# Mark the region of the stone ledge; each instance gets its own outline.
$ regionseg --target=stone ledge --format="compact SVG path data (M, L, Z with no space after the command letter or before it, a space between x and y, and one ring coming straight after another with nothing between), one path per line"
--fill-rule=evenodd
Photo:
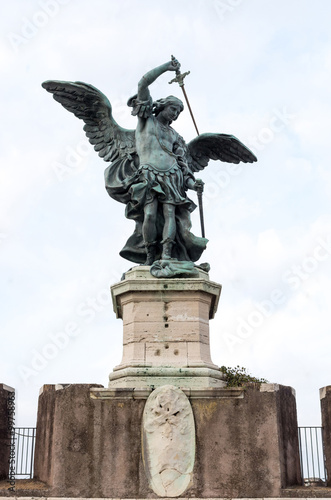
M260 388L260 392L278 392L280 389L280 384L272 383L261 383ZM291 391L293 396L295 397L296 395L295 389L291 387Z
M2 389L8 392L15 392L15 389L5 384L0 384L0 389Z
M323 486L317 487L295 486L291 487L282 489L281 496L283 498L290 498L293 500L300 500L304 499L309 500L309 499L318 498L331 499L331 488Z
M93 399L97 399L101 400L106 399L147 399L152 391L152 389L147 387L138 389L128 388L109 389L105 388L96 388L92 387L90 390L90 397ZM181 389L189 399L222 398L244 398L244 388L217 388L195 389L182 387Z
M223 388L227 385L224 380L225 376L218 370L208 366L188 367L164 367L160 366L150 367L130 367L117 370L113 372L109 375L109 389L134 388L142 389L149 388L153 389L162 385L173 385L180 388L200 389L211 388Z
M141 361L132 361L115 366L109 376L109 380L114 380L128 376L154 376L158 377L171 376L179 377L195 376L212 376L215 378L223 380L225 378L220 371L218 366L212 363L201 361L191 361L188 366L187 360L184 366L181 359L175 364L166 366L167 359L158 365L147 362L143 364ZM172 343L166 342L168 345L171 344L176 347L176 342ZM162 346L161 340L155 347Z
M152 367L146 366L129 367L117 370L111 373L109 377L111 381L126 376L149 377L178 377L182 378L187 377L211 377L220 380L225 380L225 375L213 366L217 365L211 365L211 367L205 366L185 367L176 367L156 366Z

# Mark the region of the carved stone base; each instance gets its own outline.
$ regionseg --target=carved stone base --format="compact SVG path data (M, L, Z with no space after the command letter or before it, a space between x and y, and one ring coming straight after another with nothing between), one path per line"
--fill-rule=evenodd
M171 451L170 443L162 441L165 411L173 409L174 423L186 406L180 405L181 411L177 414L173 396L169 407L158 401L165 410L156 406L152 411L158 412L161 426L160 446L152 444L147 437L142 444L142 430L147 398L158 390L109 389L89 384L44 386L39 399L35 457L35 480L46 482L48 489L47 494L43 488L34 496L49 497L128 499L143 499L156 497L150 484L144 460L150 460L150 472L154 471L154 456L149 458L152 448ZM191 481L181 498L257 498L282 496L282 488L301 484L295 399L292 388L263 383L260 387L193 390L183 390L191 405L195 426L196 453L194 467L180 470L191 474ZM178 437L173 436L176 452L182 453L184 449ZM170 461L163 459L163 465L170 463L177 457L170 454ZM191 437L184 437L188 452ZM154 430L145 425L144 432ZM167 496L173 495L167 487ZM167 434L171 440L171 428Z
M177 279L155 278L150 273L150 268L146 266L137 266L125 274L125 279L111 287L114 310L117 316L123 320L123 357L121 362L109 376L109 387L156 387L166 384L172 384L178 387L189 387L196 388L224 386L223 375L211 360L209 340L209 320L213 318L216 312L221 291L221 285L210 281L207 272L198 270L198 277Z
M193 389L216 388L227 386L223 379L223 374L218 370L207 368L186 368L164 367L147 367L139 368L131 367L115 371L109 375L109 388L153 388L160 387L164 385L174 385L182 389L187 388Z

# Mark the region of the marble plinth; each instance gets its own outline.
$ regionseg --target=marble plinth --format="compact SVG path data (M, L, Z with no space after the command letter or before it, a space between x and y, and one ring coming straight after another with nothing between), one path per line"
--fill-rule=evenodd
M112 286L111 290L114 309L117 317L123 319L123 356L121 362L109 376L109 387L158 387L165 384L172 384L179 387L189 387L196 388L224 386L223 375L211 360L209 338L209 320L213 318L216 312L221 291L221 285L210 281L207 273L200 269L198 278L168 279L155 278L151 275L147 266L137 266L126 273L124 280Z

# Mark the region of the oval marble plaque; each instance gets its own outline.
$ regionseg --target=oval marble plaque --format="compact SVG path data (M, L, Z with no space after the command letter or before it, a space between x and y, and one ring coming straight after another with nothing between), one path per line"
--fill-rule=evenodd
M146 473L150 486L159 497L178 497L188 488L192 478L195 456L195 427L192 409L189 401L185 394L177 387L170 385L165 385L154 390L147 400L144 411L142 425L142 438L143 460Z

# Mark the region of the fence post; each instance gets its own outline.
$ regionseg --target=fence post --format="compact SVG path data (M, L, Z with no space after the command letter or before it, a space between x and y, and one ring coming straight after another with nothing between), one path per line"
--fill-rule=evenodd
M331 386L326 386L320 389L321 412L322 418L323 443L325 462L325 466L327 473L327 486L331 486Z

